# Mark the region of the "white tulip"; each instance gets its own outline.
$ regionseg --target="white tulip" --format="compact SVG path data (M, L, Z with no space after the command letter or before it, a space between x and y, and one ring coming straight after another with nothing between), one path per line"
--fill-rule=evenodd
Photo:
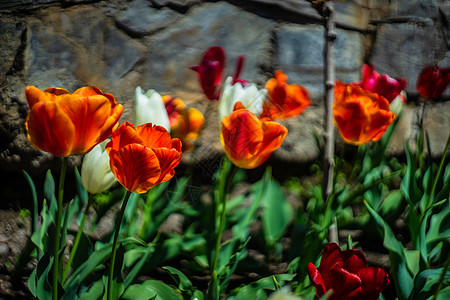
M163 99L159 93L152 89L151 89L144 93L143 89L139 85L135 92L136 104L135 108L136 112L136 122L135 127L146 123L150 123L162 126L170 132L170 123L167 111L166 110Z
M267 89L261 89L260 91L254 83L250 83L244 87L239 83L232 85L232 78L231 76L226 79L224 84L221 96L219 100L219 122L221 122L225 116L227 116L231 114L237 101L240 101L245 107L256 115L260 115L263 109L263 104L266 98L267 94Z
M107 190L117 181L110 168L109 156L105 150L105 147L108 141L109 140L105 140L105 141L97 145L88 153L84 157L81 169L81 176L83 184L88 191L93 194L99 193Z

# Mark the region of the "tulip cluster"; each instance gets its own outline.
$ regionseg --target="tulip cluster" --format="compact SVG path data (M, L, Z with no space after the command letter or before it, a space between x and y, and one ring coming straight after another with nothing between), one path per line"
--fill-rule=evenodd
M221 142L227 155L236 166L249 169L258 167L268 158L273 151L280 147L287 133L287 129L283 126L272 121L276 119L286 119L301 114L311 103L307 89L302 86L294 84L287 84L288 77L280 70L275 71L274 78L269 79L264 89L258 89L256 85L245 80L239 78L244 62L244 57L239 55L235 75L226 79L222 87L220 85L225 62L225 51L220 47L210 47L202 56L201 63L190 68L197 72L201 87L206 97L211 100L219 100L219 120L221 124Z

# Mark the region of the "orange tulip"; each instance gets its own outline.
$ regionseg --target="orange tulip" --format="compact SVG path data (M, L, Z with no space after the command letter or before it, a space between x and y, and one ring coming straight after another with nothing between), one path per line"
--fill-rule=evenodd
M199 136L202 129L204 125L204 117L201 112L194 108L187 108L183 101L179 98L175 98L170 96L162 96L163 100L165 104L166 109L168 113L172 136L176 137L181 139L183 146L183 151L187 150L193 147L195 141Z
M248 110L238 101L235 106L235 110L230 115L225 117L222 122L222 126L220 138L226 154L229 158L236 166L247 169L252 169L261 165L274 151L280 147L286 136L288 131L286 127L276 122L270 121L263 119L258 119L255 114Z
M334 120L340 134L345 142L355 145L361 145L373 141L378 141L395 118L395 114L389 110L390 108L388 100L384 97L374 93L365 90L358 86L336 81L335 90L335 100L333 107Z
M182 145L178 138L171 139L169 132L164 127L148 123L135 127L130 122L124 122L117 130L112 133L111 140L106 146L106 150L110 157L110 166L113 173L117 180L130 192L143 193L147 192L150 188L162 182L170 180L175 174L174 168L180 163L182 155L181 149Z
M274 77L268 80L265 86L268 92L268 100L263 105L263 111L260 117L267 117L271 119L285 119L299 115L311 104L308 90L303 86L295 84L287 84L288 78L280 69L274 72Z
M67 90L59 88L48 88L44 91L29 85L26 89L26 97L30 108L30 112L25 123L28 140L37 148L42 151L48 152L56 156L66 157L70 155L84 154L88 152L95 146L105 140L117 126L124 107L117 103L113 95L101 92L97 87L83 87L70 94Z

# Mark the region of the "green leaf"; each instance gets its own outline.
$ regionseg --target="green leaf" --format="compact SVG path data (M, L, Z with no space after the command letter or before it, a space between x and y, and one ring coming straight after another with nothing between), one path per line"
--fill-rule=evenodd
M171 276L176 283L178 287L181 291L189 291L193 289L193 286L191 282L185 274L175 268L168 266L164 266L163 269L168 271Z
M271 180L266 187L266 191L264 194L262 202L263 209L261 219L262 217L262 228L266 242L271 246L275 244L285 233L293 218L293 208L287 200L281 188L280 184L273 180Z
M53 265L53 258L50 257L48 253L44 253L44 254L38 262L36 267L33 271L28 280L29 289L32 294L39 299L52 299L52 288L49 282L48 277Z
M56 219L57 204L57 200L55 194L55 183L50 170L48 170L46 174L46 175L44 183L44 199L48 200L49 206L49 211L54 219Z
M427 246L430 250L434 246L441 241L446 239L450 239L450 207L447 203L442 210L438 213L436 213L431 216L430 221L428 232L426 234L426 240Z
M259 299L266 299L268 295L264 292L265 290L272 291L276 290L277 286L276 287L276 282L281 286L285 285L285 283L290 281L294 278L294 274L280 274L278 275L268 276L250 284L244 286L236 289L234 292L237 292L232 296L228 299L238 300Z
M93 245L89 237L83 232L82 231L76 254L72 262L72 269L74 270L76 269L89 259L94 250Z
M132 267L125 278L124 283L124 287L127 288L134 280L138 275L145 264L154 252L156 248L152 245L145 247L141 247L127 251L124 256L126 266L127 265L131 265L131 263L126 261L132 258L134 262L134 258L139 259L137 263Z
M80 300L84 300L101 299L103 294L104 294L105 287L102 279L95 281L90 287L88 291L81 293L79 298Z
M428 269L423 271L417 275L414 281L414 288L408 300L422 300L429 299L433 295L434 295L437 289L439 282L439 278L443 269L444 268L439 268L435 269ZM450 270L445 275L444 281L447 285L447 287L450 282ZM443 292L442 290L440 294Z
M414 159L414 155L412 154L407 141L405 141L405 152L407 159L407 169L402 181L401 185L401 189L406 199L410 204L413 208L419 202L422 197L422 193L417 186L417 182L415 177L416 169Z
M406 254L403 245L396 239L392 230L371 206L364 200L364 203L370 214L378 226L383 236L383 245L389 252L393 279L396 289L398 298L401 300L407 299L410 294L413 287L413 278L410 272L413 272L416 268L415 264L411 265L407 265L408 262L412 264L412 261L407 259L413 254Z
M379 211L378 211L381 216L386 220L395 221L403 212L405 205L405 203L403 195L401 191L401 190L396 189L398 190L393 190L389 192L389 193L381 205Z
M36 232L38 228L38 213L39 215L38 208L38 202L35 184L27 172L23 171L23 172L30 187L30 188L32 195L33 206L32 215L32 232Z
M122 244L119 244L119 246L117 249L114 266L112 282L112 293L111 295L112 299L119 299L119 298L122 294L124 290L124 283L122 275L123 264L125 249Z
M136 284L129 286L123 294L121 299L138 300L146 300L150 299L165 300L177 300L181 299L172 288L165 284L161 282L154 280L147 280L140 284Z
M76 269L72 273L64 285L64 289L70 289L70 286L76 284L75 280L79 275L79 281L82 282L91 274L98 269L102 268L103 264L107 261L111 254L111 247L110 243L97 250L92 253L87 261L86 261Z

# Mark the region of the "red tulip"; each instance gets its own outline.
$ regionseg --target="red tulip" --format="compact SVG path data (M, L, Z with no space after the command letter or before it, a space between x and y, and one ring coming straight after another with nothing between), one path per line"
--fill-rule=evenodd
M112 133L111 140L106 146L106 150L110 157L110 164L111 170L118 181L130 192L143 193L147 192L150 188L162 182L170 180L175 174L174 168L178 165L181 160L182 155L181 148L181 142L178 138L171 139L169 132L163 127L148 123L135 127L130 122L124 122L117 130Z
M373 267L367 267L365 256L362 252L354 249L342 251L336 243L330 243L323 249L320 265L318 269L310 262L308 266L308 273L311 283L315 287L318 297L322 297L329 289L333 291L329 300L375 300L379 298L379 294L386 288L390 281L388 275L384 269Z
M286 136L288 131L283 125L275 122L257 118L254 113L248 110L239 102L237 101L234 112L223 118L220 139L225 152L228 157L236 166L247 169L252 169L257 167L267 160L272 153L280 147Z
M392 78L385 74L380 74L375 71L373 64L365 64L362 68L362 81L358 82L354 82L351 84L357 85L373 93L376 93L386 98L390 103L399 95L404 103L406 100L404 96L400 94L406 88L406 80L402 78Z
M395 118L395 114L390 111L389 103L386 98L377 94L369 92L358 86L336 81L335 90L335 101L333 105L333 111L335 123L340 134L344 141L350 144L357 145L361 145L373 141L378 141L383 135Z
M438 66L425 66L419 75L417 80L416 87L421 96L427 99L434 100L440 98L446 89L450 82L450 68L441 68Z
M272 119L286 119L301 114L311 103L308 90L303 86L295 84L287 84L288 78L280 69L274 72L274 77L268 80L265 86L268 92L268 100L263 105L263 111L260 117L266 117Z
M220 87L222 80L222 74L224 69L226 57L225 56L225 51L220 47L217 46L209 48L203 55L200 65L191 66L191 69L197 72L201 87L204 93L209 100L218 100L220 93Z
M59 88L48 88L44 91L29 85L26 89L26 97L30 108L30 112L25 123L28 140L38 149L58 156L65 157L71 155L84 154L88 152L95 146L106 139L117 125L123 110L123 106L117 103L113 95L101 92L97 87L83 87L70 94L67 90Z

